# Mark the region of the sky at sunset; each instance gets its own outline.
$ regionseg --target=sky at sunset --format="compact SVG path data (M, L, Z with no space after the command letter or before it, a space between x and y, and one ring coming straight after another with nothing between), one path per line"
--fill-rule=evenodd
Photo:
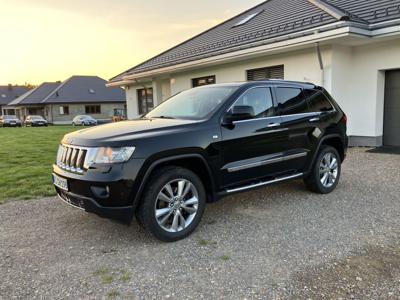
M64 80L72 75L96 75L108 79L210 27L215 25L263 1L259 0L204 0L200 1L184 0L112 0L0 0L1 15L0 22L1 43L0 48L0 85L29 83L38 84L44 81Z

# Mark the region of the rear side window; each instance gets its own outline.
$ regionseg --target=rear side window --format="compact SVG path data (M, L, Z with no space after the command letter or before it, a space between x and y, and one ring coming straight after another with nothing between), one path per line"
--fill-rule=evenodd
M277 101L279 110L282 116L283 115L298 114L305 113L309 112L309 110L306 99L303 94L302 89L298 88L278 87L276 90Z
M233 109L238 106L250 106L253 110L254 118L261 118L274 116L274 109L272 97L271 90L270 88L265 88L261 87L259 88L254 88L247 91L238 99L234 105Z
M331 103L322 91L314 90L305 90L307 97L308 104L310 108L310 112L325 112L329 111L334 110L334 108Z

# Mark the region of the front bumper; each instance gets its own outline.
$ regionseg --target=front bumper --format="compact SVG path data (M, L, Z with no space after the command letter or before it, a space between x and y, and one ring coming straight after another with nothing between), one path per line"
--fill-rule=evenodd
M93 213L103 218L112 219L126 224L130 224L133 216L133 206L119 207L104 207L100 205L93 199L81 196L68 192L62 190L56 187L56 190L61 200L70 205L74 207L85 211L89 213Z
M133 215L137 200L136 197L140 182L139 172L144 161L140 159L131 159L129 162L106 167L99 167L95 169L89 169L83 174L75 174L62 169L58 165L53 165L53 174L67 180L68 186L68 192L56 186L54 186L60 198L65 202L73 206L98 215L101 217L108 218L120 221L124 223L130 223Z
M6 127L21 127L22 124L20 123L3 123L3 125L1 126Z

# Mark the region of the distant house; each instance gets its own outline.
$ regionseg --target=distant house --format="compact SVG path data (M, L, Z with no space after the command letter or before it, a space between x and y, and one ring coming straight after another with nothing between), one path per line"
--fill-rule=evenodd
M1 116L3 111L2 107L7 105L15 99L29 91L30 88L26 86L16 86L9 84L10 85L0 86L0 114ZM16 113L12 111L11 110L11 114L13 115Z
M73 118L78 115L90 115L99 120L110 120L114 114L115 110L125 110L125 92L122 88L106 87L106 81L96 76L73 76L63 82L47 82L43 83L36 88L29 91L8 104L3 110L15 110L15 114L18 118L23 119L29 115L40 115L46 118L50 123L59 124L70 124Z
M383 145L400 145L400 0L270 0L262 3L112 78L107 86L123 86L126 90L127 96L128 118L133 119L148 111L169 97L183 90L201 85L237 81L249 81L265 79L281 79L303 81L309 81L323 86L331 93L348 115L348 131L351 145L379 146Z

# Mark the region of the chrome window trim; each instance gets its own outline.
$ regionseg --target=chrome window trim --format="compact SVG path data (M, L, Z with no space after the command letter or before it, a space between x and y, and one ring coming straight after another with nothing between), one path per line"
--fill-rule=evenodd
M239 123L250 122L263 120L274 119L279 119L282 117L280 116L275 116L273 117L268 117L258 118L245 120L241 120L232 122L232 124L237 124Z
M321 111L293 114L289 114L277 115L269 117L256 118L252 119L236 121L232 122L232 124L233 124L256 121L261 120L265 120L282 117L308 116L319 115L319 116L325 113L332 113L337 112L336 108L335 107L332 103L328 96L322 91L321 92L331 105L333 109L329 111L325 112L321 112ZM272 89L275 88L292 88L301 89L303 93L303 94L307 101L309 97L305 97L304 92L304 88L299 86L290 86L264 85L258 85L249 88L241 93L234 102L225 112L223 117L222 118L229 112L242 96L247 92L253 89L259 88L263 88L270 89L271 95L274 101L273 96ZM276 109L275 103L273 100L274 107Z
M290 160L307 156L308 152L300 152L302 153L298 153L279 157L273 158L267 160L245 164L238 166L227 168L227 171L230 173L256 167L263 166L275 163L282 162Z

